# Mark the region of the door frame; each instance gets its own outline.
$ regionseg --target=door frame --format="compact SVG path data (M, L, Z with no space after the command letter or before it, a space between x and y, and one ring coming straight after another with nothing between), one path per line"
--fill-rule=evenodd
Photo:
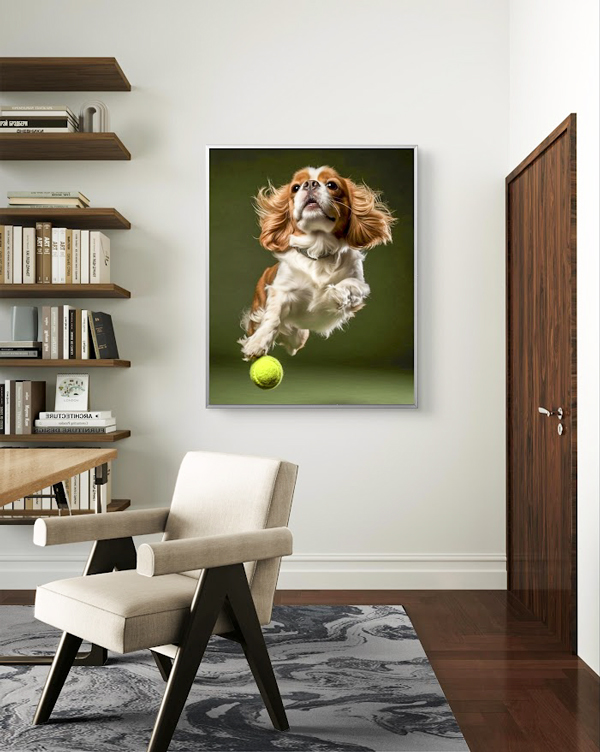
M570 416L571 463L570 484L570 497L572 513L571 552L571 611L570 646L575 654L577 647L577 308L577 227L576 154L576 114L572 113L545 138L506 178L505 184L506 256L506 540L507 562L507 590L512 591L512 548L511 533L512 511L511 422L511 396L512 392L511 369L511 279L511 263L509 201L509 185L559 138L565 134L569 142L569 204L570 209L569 226L569 249L571 273L570 360L571 399L568 408Z

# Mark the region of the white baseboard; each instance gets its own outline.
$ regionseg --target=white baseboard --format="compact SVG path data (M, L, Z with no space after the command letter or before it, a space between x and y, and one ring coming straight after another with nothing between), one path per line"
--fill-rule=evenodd
M278 586L281 589L365 589L506 589L506 556L502 554L295 554L283 560ZM28 555L0 555L0 589L32 589L44 582L81 575L86 557L44 554L36 557Z

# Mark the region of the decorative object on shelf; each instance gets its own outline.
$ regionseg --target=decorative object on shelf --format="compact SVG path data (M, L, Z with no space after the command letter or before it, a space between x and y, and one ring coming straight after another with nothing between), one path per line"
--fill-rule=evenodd
M210 271L209 303L208 406L239 406L416 407L416 281L416 146L365 147L252 147L208 146ZM247 364L269 355L277 355L287 376L277 389L256 389L247 375ZM240 319L243 332L236 332L232 322ZM248 198L254 193L254 215Z
M87 412L89 408L89 389L90 383L89 374L83 373L77 373L75 374L58 374L56 384L55 411L60 412Z
M87 133L102 133L110 131L110 120L108 107L102 102L98 100L87 102L81 107L79 121L80 131Z
M38 338L38 308L34 306L14 305L11 310L11 329L13 341L36 341Z

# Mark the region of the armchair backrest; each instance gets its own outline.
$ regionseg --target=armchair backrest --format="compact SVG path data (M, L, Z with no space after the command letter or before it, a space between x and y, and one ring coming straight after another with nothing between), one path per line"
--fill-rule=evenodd
M276 459L250 456L194 451L186 454L180 466L163 540L170 540L240 532L288 525L297 471L297 465ZM246 564L246 571L259 617L262 623L269 622L280 565L280 558ZM198 578L200 571L191 571L183 574Z

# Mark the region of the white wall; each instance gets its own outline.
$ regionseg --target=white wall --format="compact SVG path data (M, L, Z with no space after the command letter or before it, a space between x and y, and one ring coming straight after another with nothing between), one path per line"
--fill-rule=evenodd
M513 168L556 126L571 112L577 113L577 185L578 369L578 623L579 654L596 672L600 672L599 541L600 530L599 511L600 492L598 471L599 443L599 244L598 223L599 199L599 8L597 0L510 0L510 163Z
M119 444L115 490L139 506L168 504L178 465L185 450L199 448L283 456L301 465L292 520L297 558L286 564L280 584L285 587L505 587L504 350L504 187L508 150L508 6L506 0L380 0L375 3L336 0L207 2L30 0L3 7L4 55L115 55L134 86L131 93L16 94L2 100L17 103L65 102L77 110L83 101L99 97L109 105L114 128L134 155L130 163L13 162L1 164L0 196L8 189L80 189L98 206L114 206L133 222L131 232L112 233L114 280L133 290L132 301L102 301L102 308L114 314L121 353L134 363L130 371L93 372L93 398L96 408L115 408L120 424L133 430L133 438ZM205 410L205 241L204 144L419 144L419 279L420 405L417 411L347 410ZM78 569L83 549L37 551L30 545L31 528L0 528L0 587L27 587Z

